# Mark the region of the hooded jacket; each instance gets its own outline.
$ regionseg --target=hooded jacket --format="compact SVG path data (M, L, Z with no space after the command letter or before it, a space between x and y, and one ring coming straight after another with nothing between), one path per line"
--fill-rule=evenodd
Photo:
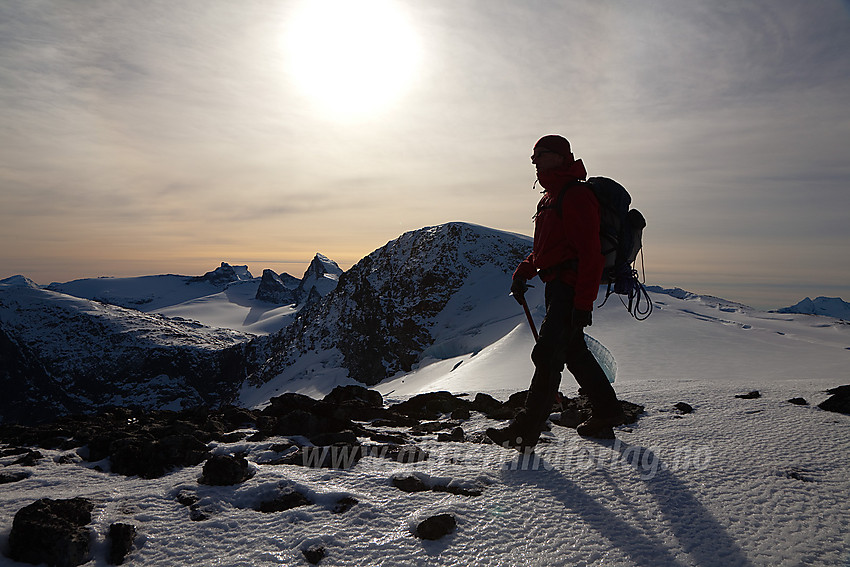
M582 160L575 160L569 164L555 169L539 172L538 179L545 190L538 204L535 219L534 239L532 253L515 269L514 276L528 280L539 274L537 270L545 270L539 276L545 282L559 279L575 289L574 307L578 309L592 311L599 287L604 264L599 237L600 223L599 204L590 187L584 182L587 176ZM577 260L577 268L560 269L555 268L565 262ZM562 200L560 213L555 210L561 190L565 192Z

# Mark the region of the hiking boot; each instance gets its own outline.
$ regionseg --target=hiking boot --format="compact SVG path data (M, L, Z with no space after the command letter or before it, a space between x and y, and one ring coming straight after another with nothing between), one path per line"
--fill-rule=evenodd
M531 448L535 447L539 438L539 431L535 434L527 432L523 437L523 433L512 425L504 428L489 428L485 431L487 436L493 443L506 448L512 448L522 452L527 448Z
M605 414L594 414L585 421L576 427L576 431L580 436L604 439L615 439L613 427L624 424L626 419L624 412L618 407L618 411Z

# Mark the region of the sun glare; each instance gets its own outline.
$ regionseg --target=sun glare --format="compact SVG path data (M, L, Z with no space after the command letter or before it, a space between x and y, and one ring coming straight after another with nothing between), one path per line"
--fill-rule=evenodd
M287 36L287 47L290 69L294 81L304 94L326 111L345 116L354 116L372 113L393 102L410 86L420 59L420 50L414 30L396 3L389 0L307 0L300 5L291 21Z

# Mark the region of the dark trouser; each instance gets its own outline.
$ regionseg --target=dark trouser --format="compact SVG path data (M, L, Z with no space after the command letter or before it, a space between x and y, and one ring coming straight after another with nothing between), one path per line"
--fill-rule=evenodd
M586 345L583 327L571 325L574 296L574 289L569 285L559 281L547 282L545 290L546 315L541 325L539 337L531 356L535 369L526 400L524 414L519 418L525 427L539 428L550 414L555 401L564 365L573 374L583 393L589 397L594 415L603 415L615 412L618 404L615 392L604 372Z

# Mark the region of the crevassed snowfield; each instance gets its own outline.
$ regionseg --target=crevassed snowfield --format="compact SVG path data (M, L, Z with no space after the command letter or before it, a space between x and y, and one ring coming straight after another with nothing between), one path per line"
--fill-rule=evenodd
M704 298L653 293L657 309L646 322L634 322L617 302L596 311L590 333L614 352L619 370L615 386L621 398L647 407L637 424L618 428L616 442L579 439L573 430L555 426L532 457L490 445L438 442L427 436L418 444L430 453L429 460L408 465L368 456L348 470L333 470L260 464L273 441L216 446L216 452L247 451L257 474L242 485L221 488L197 484L201 466L183 469L152 481L92 471L90 462L64 466L43 458L27 480L0 486L0 543L5 546L14 512L38 498L84 496L96 502L93 525L98 535L91 565L106 565L105 532L113 521L133 523L140 534L127 565L306 565L302 550L319 543L328 553L319 565L624 565L628 566L687 565L850 565L850 520L846 504L850 489L850 416L820 410L815 406L829 396L823 390L850 382L850 326L836 319L760 312ZM527 386L532 368L528 356L532 342L525 320L515 303L507 318L478 314L480 323L464 330L474 352L436 360L378 386L388 402L426 391L488 392L501 399ZM311 497L315 504L271 515L250 508L283 483L293 485ZM412 471L428 482L481 488L482 496L460 496L436 492L404 493L390 484L392 475ZM416 539L411 528L427 516L442 512L454 513L458 523L455 533L433 542ZM339 382L339 372L317 365L310 382L279 382L274 388L307 391L318 397ZM196 491L211 519L195 522L174 497L183 488ZM463 427L467 435L482 431L492 423L476 413ZM332 513L333 503L346 494L360 502L344 514ZM696 411L682 416L672 406L687 401ZM574 381L565 373L561 390L574 396ZM734 396L759 389L761 399L738 399ZM786 401L803 396L810 404L802 407ZM533 309L539 325L543 310Z

